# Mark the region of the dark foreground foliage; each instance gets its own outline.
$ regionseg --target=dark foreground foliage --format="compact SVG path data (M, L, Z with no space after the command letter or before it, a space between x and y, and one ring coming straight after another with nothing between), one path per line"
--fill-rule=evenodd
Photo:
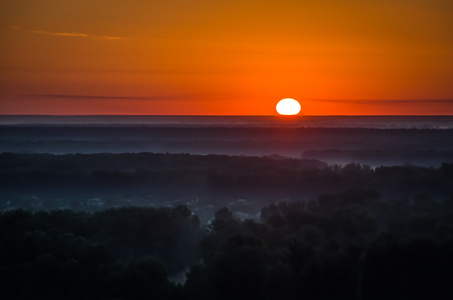
M5 299L451 299L453 275L453 206L451 201L436 202L427 196L420 196L413 201L395 200L381 200L379 194L372 190L361 189L321 195L309 201L297 202L283 202L263 207L260 221L247 220L241 221L227 208L219 209L208 227L201 226L197 217L185 206L158 209L130 207L113 209L92 213L70 211L34 212L19 210L6 212L0 215L0 298ZM170 281L168 275L182 270L189 266L186 283L178 284Z
M330 166L319 161L274 157L137 153L133 154L52 155L3 153L0 157L0 289L0 299L287 299L453 299L453 195L453 163L445 163L437 168L419 167L409 165L373 168L353 163L343 166ZM173 274L186 273L186 280L175 281ZM247 218L237 218L242 211L247 211ZM215 217L204 225L213 213ZM184 198L171 202L167 199Z
M197 255L197 244L201 236L198 218L182 205L172 209L130 208L119 208L91 214L69 211L39 212L33 213L21 210L8 212L0 217L0 279L3 287L0 292L4 296L11 299L101 299L108 298L143 299L151 297L170 299L179 291L167 281L168 272L176 272L188 265Z

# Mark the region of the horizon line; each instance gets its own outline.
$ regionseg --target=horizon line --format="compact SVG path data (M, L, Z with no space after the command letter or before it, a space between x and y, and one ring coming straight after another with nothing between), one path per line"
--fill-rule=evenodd
M294 115L281 115L277 114L267 115L213 115L204 114L206 115L186 114L126 114L0 114L0 118L7 117L269 117L285 119L290 120L296 118L301 118L308 117L306 118L317 117L453 117L453 114L407 114L403 115L399 114L386 114L374 115L370 114L352 115L300 115L302 114Z

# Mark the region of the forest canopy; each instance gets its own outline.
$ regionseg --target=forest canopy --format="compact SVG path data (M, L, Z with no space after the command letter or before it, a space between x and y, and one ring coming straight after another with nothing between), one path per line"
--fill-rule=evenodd
M329 165L320 161L272 156L259 157L241 156L142 153L108 154L71 154L63 155L4 153L0 155L0 205L4 208L51 209L66 208L86 210L127 205L145 206L155 203L161 204L179 200L181 205L199 199L198 205L214 205L217 209L239 199L246 199L256 204L256 212L263 205L288 200L303 200L329 192L340 192L350 189L362 188L376 190L384 199L405 197L411 199L421 194L426 194L441 201L450 197L453 193L453 163L444 163L439 167L422 167L410 165L371 167L355 163L340 165Z
M130 154L71 154L63 155L4 153L0 155L1 208L0 219L0 279L4 286L0 291L2 299L299 299L378 299L397 298L424 299L428 298L447 299L453 296L450 285L453 279L453 163L444 163L438 168L408 165L372 167L355 163L344 165L329 165L319 161L270 156L264 157L144 153Z

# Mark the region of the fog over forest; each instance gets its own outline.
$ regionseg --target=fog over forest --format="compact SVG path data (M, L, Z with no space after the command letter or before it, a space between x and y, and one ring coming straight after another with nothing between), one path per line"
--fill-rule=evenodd
M296 127L251 127L243 125L218 127L198 127L198 123L191 126L113 126L64 126L50 125L31 126L27 125L17 126L0 126L0 152L43 153L59 154L76 153L138 153L143 152L170 153L212 154L259 156L279 155L293 158L316 159L332 164L345 164L354 162L373 166L411 164L423 166L439 166L443 162L453 161L453 129L417 128L339 128L317 127L312 128Z
M0 279L3 284L0 295L4 299L386 299L449 299L453 294L450 286L453 279L453 136L451 129L306 128L202 127L170 127L0 126Z

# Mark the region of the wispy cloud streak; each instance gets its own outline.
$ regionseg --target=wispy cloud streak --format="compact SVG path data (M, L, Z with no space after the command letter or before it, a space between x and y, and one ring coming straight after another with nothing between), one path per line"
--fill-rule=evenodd
M111 40L125 40L128 39L124 37L120 37L104 36L91 36L95 39Z
M453 104L453 99L388 99L366 100L345 100L323 99L321 100L314 100L312 101L320 102L343 103L349 103L369 105L394 104L412 104L416 103L423 104L438 103Z
M36 31L30 31L33 33L49 35L58 36L79 37L88 37L88 35L87 34L79 33L73 33L51 32L35 30Z
M91 35L83 33L60 32L53 32L37 30L33 30L29 32L31 32L37 34L49 35L53 36L72 37L90 38L92 39L113 40L124 40L127 38L123 37L105 36L101 36Z
M88 95L83 95L61 94L34 94L32 95L26 95L26 96L38 98L42 98L65 99L79 99L84 100L82 99L91 100L147 100L151 101L166 100L180 100L195 99L195 96L185 95L174 95L160 96L146 97L124 96L110 96Z

